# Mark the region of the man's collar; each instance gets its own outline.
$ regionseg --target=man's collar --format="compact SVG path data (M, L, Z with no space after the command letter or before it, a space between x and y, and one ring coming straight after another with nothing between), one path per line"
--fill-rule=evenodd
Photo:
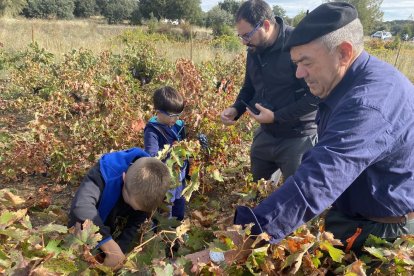
M276 25L278 30L278 34L276 39L272 46L270 46L272 51L282 49L283 46L285 41L285 35L286 25L284 24L283 19L279 17L275 17L276 19Z
M360 75L359 71L364 67L366 63L369 58L369 54L364 50L356 59L350 67L349 67L341 81L335 87L325 100L321 101L326 105L332 109L336 106L339 101L349 90L350 85L358 75Z

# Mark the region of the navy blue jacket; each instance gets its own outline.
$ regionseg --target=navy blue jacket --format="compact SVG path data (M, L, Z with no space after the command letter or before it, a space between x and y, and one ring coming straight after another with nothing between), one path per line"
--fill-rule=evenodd
M127 150L108 153L102 156L97 164L88 172L77 191L73 200L69 216L69 227L73 226L77 222L82 223L87 219L92 220L95 225L99 226L103 239L98 245L99 246L112 239L111 235L119 225L119 218L125 218L126 224L122 232L116 241L125 254L128 250L140 224L144 222L147 216L145 212L133 210L123 199L122 194L123 181L122 175L135 160L142 157L150 157L147 153L139 148L132 148Z
M175 124L171 128L167 125L159 123L156 117L152 117L147 124L144 130L144 147L146 152L151 156L157 156L158 151L164 149L164 145L171 145L175 142L185 139L185 128L183 120L177 120ZM188 173L189 166L188 165L188 161L186 161L181 169L180 179L179 180L183 185L169 191L172 193L172 202L181 197L182 190L184 189L185 183L185 178Z
M320 214L331 205L340 211L350 216L377 217L402 216L414 210L414 86L408 79L392 66L363 52L348 70L344 77L325 100L320 103L317 119L319 142L305 154L302 163L294 175L288 178L282 186L259 204L252 212L244 206L236 210L235 223L242 224L258 221L262 229L273 237L273 242L278 242L301 225ZM258 226L253 231L260 232Z
M261 53L252 52L248 52L247 57L245 79L243 86L233 106L237 109L238 114L237 119L244 113L246 109L241 100L251 104L259 103L274 112L275 122L267 124L261 124L262 129L275 137L283 137L287 138L300 137L316 134L315 116L319 101L319 98L312 95L304 82L295 77L296 67L291 60L289 52L283 51L283 46L293 30L293 28L284 24L282 18L276 17L277 22L280 27L279 34L274 44Z

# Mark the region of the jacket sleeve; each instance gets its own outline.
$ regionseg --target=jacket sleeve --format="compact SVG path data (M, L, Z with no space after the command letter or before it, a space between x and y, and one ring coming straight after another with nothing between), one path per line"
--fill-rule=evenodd
M295 174L287 179L283 185L253 209L253 214L245 208L238 208L235 219L238 224L245 224L258 221L263 230L272 236L274 242L278 242L297 228L321 213L338 199L361 174L367 167L380 158L382 154L388 150L390 145L394 144L394 140L389 133L390 125L376 109L370 107L360 106L352 103L340 109L341 116L332 115L329 123L323 136L316 146L306 153L301 164Z
M103 181L101 176L99 164L97 164L93 167L92 167L83 180L75 195L74 199L73 199L69 215L69 227L73 226L77 223L83 223L87 219L92 220L94 224L98 226L100 234L103 236L102 240L109 240L111 237L110 228L107 226L105 226L98 212L97 206L104 186Z
M153 128L147 127L144 132L144 148L147 153L152 157L153 157L157 156L159 149L159 138L156 132Z
M246 107L241 103L241 100L243 100L247 103L249 103L253 98L255 94L255 91L253 85L252 86L250 75L247 69L250 65L246 64L246 68L245 77L243 85L235 102L232 106L237 109L238 114L235 119L236 120L240 118L244 113L246 111ZM248 53L247 63L252 62L252 57Z
M117 242L121 249L123 253L127 253L132 249L135 244L134 242L137 238L138 230L141 224L144 223L147 218L147 213L137 210L139 211L133 211L131 215L128 218L126 225L124 229L120 235L117 240Z

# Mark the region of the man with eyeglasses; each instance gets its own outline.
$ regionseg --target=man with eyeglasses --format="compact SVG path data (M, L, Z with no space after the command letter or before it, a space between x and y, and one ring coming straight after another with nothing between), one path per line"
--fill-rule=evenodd
M255 182L261 178L270 179L273 173L272 181L278 182L281 174L286 178L295 172L301 161L303 154L315 144L317 139L316 132L315 118L317 106L319 99L311 94L305 83L295 77L295 66L291 61L289 53L282 50L285 42L289 37L294 28L284 24L283 20L279 17L275 17L272 10L268 4L261 0L253 0L242 3L236 15L236 26L238 34L243 44L247 46L247 58L245 80L234 105L221 112L221 119L224 125L233 125L236 121L246 110L247 104L258 109L257 116L249 107L247 110L250 116L260 123L260 127L256 130L251 148L251 169Z

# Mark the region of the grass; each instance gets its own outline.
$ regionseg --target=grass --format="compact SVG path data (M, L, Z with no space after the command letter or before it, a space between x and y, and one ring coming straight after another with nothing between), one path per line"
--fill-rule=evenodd
M121 34L125 31L137 28L146 28L141 26L115 25L104 24L101 20L97 19L64 21L66 20L42 20L38 19L30 20L20 18L16 19L0 18L0 42L4 50L9 51L13 51L24 50L31 42L36 41L42 49L44 48L58 57L72 50L81 48L88 49L95 53L99 53L106 50L110 50L115 53L122 52L124 45L119 41L113 38ZM193 30L194 35L201 39L194 40L193 46L188 42L175 42L171 41L156 44L157 49L170 60L174 61L180 58L192 59L196 64L202 61L211 60L216 54L221 54L225 59L230 60L236 57L240 52L229 52L207 46L206 39L210 37L210 31L204 28L195 27Z
M99 53L106 50L110 50L115 53L122 52L124 45L119 40L113 39L125 31L138 28L147 28L140 26L136 27L125 25L109 25L104 23L102 19L74 20L69 21L61 20L41 20L37 19L31 20L21 18L13 19L2 18L0 21L0 47L7 51L24 50L31 41L36 41L41 47L54 54L58 58L63 54L75 49L83 48L88 49L95 53ZM179 42L171 41L155 43L157 50L169 60L174 61L180 58L192 59L196 63L213 59L218 53L224 60L233 60L239 53L243 51L243 46L241 51L231 52L221 49L217 49L208 44L207 40L212 32L204 28L194 27L192 32L196 38L192 44L189 42ZM396 67L401 71L414 83L414 43L408 42L403 42L401 49L389 50L382 49L378 50L367 49L372 54ZM181 32L182 30L176 27L171 29L176 32Z
M414 43L410 42L403 42L399 48L391 50L380 49L368 48L368 52L373 55L386 62L392 65L402 72L405 75L414 83Z
M85 48L97 53L110 49L117 51L121 45L116 45L112 44L110 38L120 34L127 29L133 28L130 26L101 24L97 21L91 20L74 20L70 21L58 20L42 20L36 19L32 20L24 19L10 19L4 18L0 20L0 40L5 50L22 50L26 48L28 44L35 41L43 48L52 53L57 55L69 52L73 49Z

